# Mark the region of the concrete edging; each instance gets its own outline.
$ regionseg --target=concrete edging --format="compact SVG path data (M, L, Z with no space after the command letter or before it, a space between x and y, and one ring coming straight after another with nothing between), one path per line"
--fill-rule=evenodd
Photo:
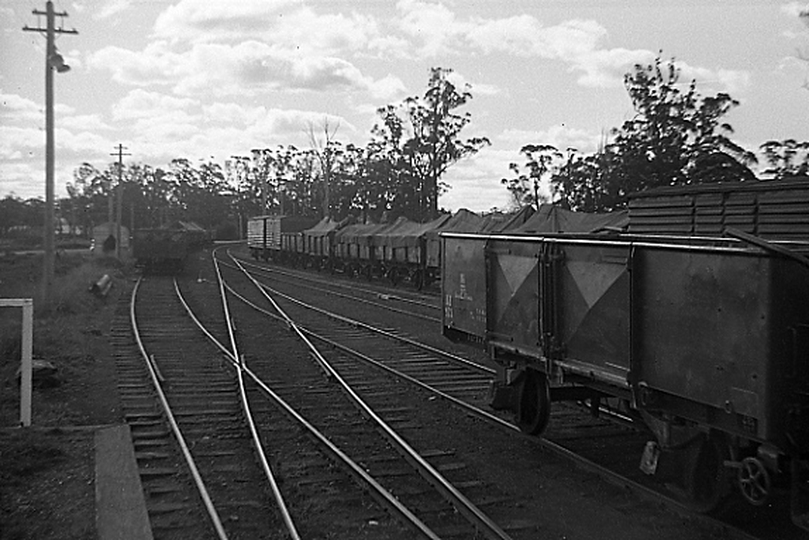
M123 424L99 429L95 432L95 483L96 521L97 537L101 540L153 540L152 533L132 443L130 428L128 424Z

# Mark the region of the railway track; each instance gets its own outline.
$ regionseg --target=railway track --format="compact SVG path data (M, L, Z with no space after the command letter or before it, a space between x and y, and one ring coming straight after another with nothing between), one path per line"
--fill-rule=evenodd
M256 432L260 447L273 447L268 460L280 474L279 489L290 502L290 514L301 517L303 537L321 536L352 538L412 538L415 534L428 538L511 538L438 472L464 468L451 461L452 452L431 450L418 454L380 416L401 413L395 404L381 405L379 413L356 396L347 401L343 393L354 394L347 384L340 390L332 382L341 377L333 370L326 378L306 356L318 351L304 352L294 343L276 343L282 358L294 358L283 367L276 357L269 359L262 349L263 363L239 352L235 334L248 332L250 322L240 322L238 332L229 324L232 350L210 333L211 342L203 340L179 307L181 301L190 314L188 303L169 294L166 280L146 280L147 299L137 311L133 295L132 322L139 312L135 335L143 354L139 364L133 341L122 338L117 344L122 375L129 370L131 377L122 376L121 389L138 390L138 395L124 399L127 420L132 427L150 518L157 538L254 538L270 530L270 536L298 537L295 529L284 530L269 498L267 484L250 451L250 431ZM173 479L173 488L148 481L158 475ZM145 381L150 377L165 411L158 410L153 392ZM241 399L244 413L240 415L238 387L245 383L247 390ZM177 455L185 454L189 462L184 465ZM308 423L301 410L317 420ZM236 377L226 364L237 365ZM292 340L280 330L276 335ZM231 320L226 303L225 318ZM188 487L195 482L198 493Z
M234 258L247 269L258 274L273 278L277 282L293 285L299 290L305 288L318 294L325 294L337 299L344 299L371 307L384 309L391 312L405 315L424 321L437 324L441 322L441 309L438 296L400 289L393 291L389 288L369 283L362 285L335 278L332 274L314 273L304 271L287 269L282 267L262 265L234 254Z
M486 369L448 360L440 354L433 356L424 349L414 351L411 336L398 336L395 330L369 328L373 326L314 307L323 317L307 316L307 328L315 335L321 336L335 347L343 347L356 356L376 359L380 367L396 372L403 378L437 391L443 397L464 406L475 414L513 429L503 417L495 417L485 410L481 411L486 402L489 377ZM584 463L587 467L605 474L614 482L632 487L658 500L664 500L671 506L683 508L660 483L646 477L639 471L638 460L648 437L624 426L590 416L577 407L564 404L556 404L550 428L541 443L552 450ZM307 288L291 286L288 279L272 279L272 286L262 286L279 297L288 310L313 310L313 306L292 299L292 293L297 297L317 296L319 290L307 293ZM743 531L705 517L706 523L734 537L753 538ZM752 534L768 537L758 525L743 524ZM348 310L361 311L355 306L343 306ZM403 337L404 341L393 345L391 339L398 340ZM361 309L365 316L371 316L366 309Z
M176 297L172 281L165 278L145 280L141 300L136 303L134 295L129 315L137 313L137 333L133 333L133 318L119 315L116 320L114 336L120 391L125 418L130 426L154 538L250 538L278 528L278 522L264 510L269 504L263 477L252 454L249 435L244 426L235 378L217 359L220 355L215 347L199 338L199 332L185 315ZM198 473L192 472L183 456L183 445L193 453ZM205 477L206 492L195 489L195 475ZM151 358L151 363L145 362L137 343L136 335ZM182 446L170 426L175 422L184 439ZM160 393L170 405L170 414L162 407ZM206 511L206 500L213 501L216 510Z
M374 317L373 313L364 310L362 320L341 314L353 311L359 313L358 307L349 302L355 298L349 295L340 295L340 300L350 301L338 307L341 313L319 307L323 300L317 297L328 289L297 287L294 281L274 279L260 283L289 312L307 320L307 329L334 347L344 346L345 350L421 386L484 418L498 420L512 426L508 415L493 415L488 407L490 383L494 375L494 369L426 342L423 336L413 336L395 328L385 327L365 321ZM587 459L596 459L613 469L619 468L621 474L635 481L644 481L638 469L636 460L629 464L626 452L639 457L648 438L631 428L608 420L596 418L579 407L559 402L555 404L554 420L546 438ZM376 309L389 310L385 302L373 304ZM363 294L358 298L360 306L368 306ZM260 272L259 277L266 280L267 272ZM600 440L612 440L610 444L597 442ZM620 447L613 443L618 439L622 440ZM398 308L391 313L402 313ZM362 288L353 287L363 293Z
M454 485L444 478L439 469L447 465L432 465L429 459L444 456L446 452L430 450L423 454L416 451L382 416L391 413L390 407L372 408L333 366L335 352L319 350L297 327L296 321L276 304L272 302L279 315L276 319L286 327L295 331L293 336L286 336L282 327L272 334L275 348L291 349L295 345L283 343L284 339L307 344L304 357L280 362L277 358L266 361L266 345L263 341L245 340L246 344L253 343L250 365L257 366L259 380L273 380L294 381L292 388L284 393L296 410L305 410L312 422L345 453L387 491L396 502L396 507L389 506L390 510L404 518L423 535L430 538L476 538L509 539L509 535L483 512ZM250 312L248 317L238 318L240 331L247 335L259 334L267 323ZM313 355L315 362L310 362L306 355ZM258 324L254 331L249 327Z

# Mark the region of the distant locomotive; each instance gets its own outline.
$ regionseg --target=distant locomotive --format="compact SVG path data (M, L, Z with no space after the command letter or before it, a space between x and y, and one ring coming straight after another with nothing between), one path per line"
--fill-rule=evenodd
M181 271L188 257L193 253L199 250L210 241L210 235L203 229L194 223L179 221L161 228L145 229L138 229L133 234L133 256L137 265L142 267L149 271L174 273Z
M809 178L777 183L760 182L666 189L641 194L630 201L628 234L443 234L442 296L444 336L484 345L499 366L492 406L512 410L521 430L539 435L548 424L552 400L617 400L626 412L654 435L663 460L675 457L682 465L680 482L695 510L715 510L729 495L734 482L742 496L753 505L765 505L779 479L791 480L793 522L809 531L809 258ZM650 472L659 456L652 445Z

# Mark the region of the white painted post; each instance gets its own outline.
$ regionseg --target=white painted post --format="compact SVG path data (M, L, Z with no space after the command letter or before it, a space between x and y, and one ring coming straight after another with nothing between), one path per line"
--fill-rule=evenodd
M32 353L33 331L33 300L29 298L27 299L0 299L0 307L18 307L22 308L22 341L21 348L22 356L21 360L20 411L20 422L22 426L27 427L31 426L32 394Z
M27 427L31 426L32 408L32 352L33 330L33 301L30 299L26 299L22 307L23 313L22 338L21 381L20 422L22 426Z

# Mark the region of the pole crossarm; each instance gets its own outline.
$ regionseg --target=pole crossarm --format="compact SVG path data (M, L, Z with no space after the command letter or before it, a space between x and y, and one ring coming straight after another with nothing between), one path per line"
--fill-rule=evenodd
M63 26L64 22L64 18L69 16L67 12L56 12L51 9L50 11L42 11L35 9L31 12L38 16L43 16L47 17L52 15L54 17L61 17L59 28L54 27L53 32L57 34L78 34L78 31L72 28L67 30ZM22 31L42 32L47 33L49 28L35 27L30 27L26 24Z

